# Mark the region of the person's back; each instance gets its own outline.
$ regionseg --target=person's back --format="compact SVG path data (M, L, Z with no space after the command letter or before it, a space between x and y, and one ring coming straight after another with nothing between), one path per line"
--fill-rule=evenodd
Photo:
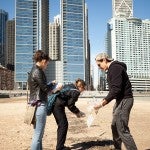
M62 90L57 90L57 92L49 95L48 98L47 110L47 114L48 116L51 115L51 114L53 110L54 104L55 106L55 102L57 99L61 99L59 100L62 101L64 106L67 106L72 112L76 112L80 111L74 106L72 108L72 105L74 105L76 101L77 101L80 94L80 92L76 87L74 84L66 84L60 89Z
M57 96L59 97L66 102L67 105L68 101L75 100L76 102L80 94L80 92L76 87L74 84L67 84L63 86L62 90L61 90L59 95Z

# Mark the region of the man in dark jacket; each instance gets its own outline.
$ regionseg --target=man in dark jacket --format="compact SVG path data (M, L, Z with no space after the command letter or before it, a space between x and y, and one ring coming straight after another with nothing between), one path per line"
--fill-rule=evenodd
M71 149L69 147L65 147L64 144L66 140L67 133L68 127L68 122L65 111L65 107L69 107L67 108L78 117L78 118L83 117L86 115L78 109L75 105L81 92L85 90L85 82L81 79L77 79L75 83L76 84L72 84L64 85L64 86L62 90L68 88L68 90L64 90L64 92L59 92L61 93L57 96L52 112L53 114L55 119L58 126L57 133L57 141L56 150L67 150Z
M114 146L116 150L121 150L121 146L122 142L123 142L127 150L137 150L137 148L129 129L128 124L130 112L134 101L132 91L132 87L130 82L126 71L127 69L126 64L122 62L117 61L113 61L113 59L109 57L106 53L101 53L96 56L96 62L99 68L104 71L107 71L107 79L108 83L109 91L108 95L102 100L100 104L96 105L95 108L97 110L103 106L104 106L114 99L116 99L116 102L113 109L113 118L111 127L112 129L113 140L114 142Z

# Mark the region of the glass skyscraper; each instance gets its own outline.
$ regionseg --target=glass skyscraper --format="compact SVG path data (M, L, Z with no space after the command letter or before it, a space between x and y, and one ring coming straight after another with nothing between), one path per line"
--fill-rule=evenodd
M29 72L30 71L33 64L32 58L35 51L38 50L43 50L47 52L48 52L48 44L49 38L48 40L49 20L49 0L16 0L16 38L15 59L15 88L18 89L22 89L26 88L27 76L27 72Z
M61 50L62 66L63 70L62 71L63 75L62 80L64 83L74 82L76 80L74 79L80 78L84 80L85 80L85 55L86 51L85 40L85 1L83 0L61 0Z
M8 19L8 13L1 9L0 10L0 64L4 66L5 64L5 58L6 44L6 23Z

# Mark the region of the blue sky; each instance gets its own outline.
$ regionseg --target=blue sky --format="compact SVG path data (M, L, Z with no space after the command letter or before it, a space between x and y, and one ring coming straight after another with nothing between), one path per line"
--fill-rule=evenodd
M106 29L108 20L112 17L112 0L85 0L87 4L88 8L89 22L89 36L91 47L91 60L93 60L96 54L102 51L104 51L104 44ZM143 19L150 19L150 0L133 0L133 4L134 12L133 10L134 17L137 17ZM11 19L14 17L15 7L15 0L0 0L0 9L4 9L5 11L9 13L9 19ZM59 8L60 0L50 0L50 21L53 21L53 17L59 14Z
M100 52L104 51L105 46L104 48L105 37L107 25L107 23L112 16L112 0L85 0L87 4L88 8L89 22L89 36L91 48L91 61L94 66L95 66L95 62L94 59L96 55ZM134 17L140 18L143 19L150 19L150 0L133 0L133 13ZM9 19L11 19L14 17L15 1L16 0L0 0L0 9L4 9L5 11L9 13ZM50 0L50 19L51 23L53 21L53 17L59 14L59 8L60 0Z

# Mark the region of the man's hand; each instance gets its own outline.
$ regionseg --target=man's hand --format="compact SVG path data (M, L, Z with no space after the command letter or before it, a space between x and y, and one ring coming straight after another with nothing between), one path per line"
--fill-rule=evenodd
M85 117L85 113L84 113L80 111L80 112L76 114L77 118Z
M94 108L96 112L97 110L97 113L99 109L107 104L107 102L104 98L100 103L95 105Z

